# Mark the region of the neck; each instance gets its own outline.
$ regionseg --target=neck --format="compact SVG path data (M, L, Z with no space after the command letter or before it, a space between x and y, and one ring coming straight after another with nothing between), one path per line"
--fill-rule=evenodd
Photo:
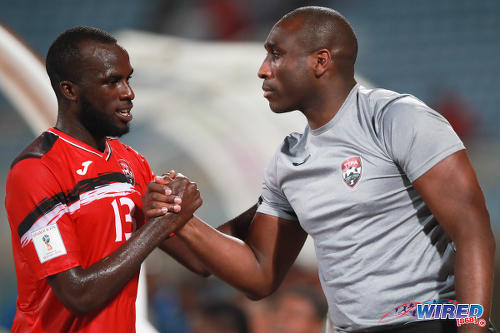
M306 117L309 125L311 129L316 129L328 123L337 113L352 89L355 86L356 82L353 77L352 80L334 82L333 84L318 90L318 93L315 97L310 106L306 107L302 111Z
M105 147L106 137L102 137L96 138L85 128L81 122L68 120L59 113L56 125L57 129L78 140L104 153Z

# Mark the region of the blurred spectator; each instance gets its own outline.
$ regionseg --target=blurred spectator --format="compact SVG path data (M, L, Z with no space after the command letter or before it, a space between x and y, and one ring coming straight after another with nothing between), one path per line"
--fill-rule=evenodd
M270 297L257 301L253 301L249 299L242 293L238 293L234 301L242 307L246 312L249 324L250 332L255 333L289 332L287 331L276 331L275 325L277 312L282 295L287 295L290 290L301 289L309 290L314 294L322 295L321 286L318 277L316 263L309 263L311 267L306 267L302 265L296 264L291 267L280 288Z
M242 294L240 294L240 299L236 301L238 305L239 303L245 311L247 315L250 331L250 332L255 333L272 333L271 329L272 323L274 319L273 311L273 307L271 303L271 298L267 298L262 300L257 301L253 301L247 298Z
M323 296L315 289L310 287L301 285L282 292L278 297L276 309L276 315L271 332L274 333L318 333L323 332L324 324L326 316L328 310L326 301Z
M223 0L204 0L202 3L205 13L210 19L210 30L212 31L214 39L225 40L236 40L248 38L247 36L252 35L251 30L253 26L252 17L252 12L245 1Z
M472 108L458 92L450 91L439 93L434 99L433 108L444 116L448 120L455 131L463 141L468 141L474 138L477 133L479 123L476 112Z
M271 1L263 0L246 1L242 0L172 0L168 1L155 1L153 14L148 16L147 22L152 31L188 38L207 40L224 40L229 41L256 40L262 42L277 19L290 10L310 3L304 0Z
M189 332L188 325L185 313L181 306L178 293L172 288L166 285L165 288L159 288L152 293L149 300L150 306L149 315L151 321L158 330L165 333L172 332L180 333L183 332Z
M208 303L201 306L192 316L192 320L190 321L192 333L249 333L249 330L246 316L242 309L235 305L228 302L217 302L215 303Z

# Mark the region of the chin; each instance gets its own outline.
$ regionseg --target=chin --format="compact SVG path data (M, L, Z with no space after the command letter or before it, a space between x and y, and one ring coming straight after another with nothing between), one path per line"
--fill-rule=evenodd
M109 128L107 132L106 136L113 137L120 137L128 133L130 129L131 128L127 125L123 127L117 127Z
M283 112L283 108L279 105L276 103L272 103L274 102L269 101L269 106L271 110L275 113L281 113Z
M290 107L284 107L270 102L269 105L271 109L274 113L280 114L281 113L285 113L297 110L296 108Z
M118 134L114 136L119 137L120 137L128 133L129 133L130 129L128 126L127 127L122 129L118 132L115 132Z

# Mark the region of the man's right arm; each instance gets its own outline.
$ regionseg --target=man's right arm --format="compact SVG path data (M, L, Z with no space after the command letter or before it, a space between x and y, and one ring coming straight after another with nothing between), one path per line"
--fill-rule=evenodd
M246 294L249 298L260 299L269 295L277 289L302 248L307 236L306 232L301 228L298 222L292 221L257 212L250 226L247 236L244 241L216 230L196 217L190 220L177 234L197 256L203 263L208 270L218 277Z
M228 235L235 237L243 241L248 236L250 225L256 213L258 205L254 203L254 205L233 219L217 227L217 230Z
M172 257L177 261L195 273L206 277L212 274L198 257L180 237L173 237L163 241L160 246L161 249ZM257 209L257 203L241 214L216 228L220 232L237 238L243 240L247 237L250 225Z
M288 203L285 197L279 195L280 191L275 173L277 160L276 156L266 170L262 198L265 203L279 209L268 209L269 215L261 213L255 214L256 206L247 211L234 220L222 225L217 231L199 219L195 217L182 229L176 235L180 250L182 245L182 253L189 254L189 259L197 259L197 268L203 270L204 275L211 273L246 293L248 297L258 299L271 294L279 285L300 251L305 241L307 235L293 215L289 213L293 208L286 209Z
M168 235L182 227L192 216L195 210L200 206L202 202L195 184L185 180L181 179L169 184L183 200L182 212L176 214L170 213L151 219L131 236L129 240L111 254L85 269L81 267L75 267L48 277L47 280L54 292L64 305L72 312L76 314L84 314L92 311L102 306L117 293L119 292L138 270L141 264L152 250L162 242Z
M222 225L216 230L195 216L181 229L177 232L175 237L164 241L162 248L187 267L197 273L204 275L212 273L245 293L252 299L260 299L272 293L280 284L288 270L295 260L306 239L307 235L298 222L260 213L255 214L258 205L255 205L234 219ZM159 209L165 204L160 193L162 192L161 184L152 182L148 186L148 191L146 195L145 212L146 216L156 216L160 214Z

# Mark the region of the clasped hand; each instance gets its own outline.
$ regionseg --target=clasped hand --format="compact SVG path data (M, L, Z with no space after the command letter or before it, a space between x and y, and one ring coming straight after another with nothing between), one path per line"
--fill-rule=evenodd
M202 204L202 200L196 183L188 181L189 179L180 174L176 174L173 170L168 174L161 176L157 176L154 181L150 182L146 188L146 192L142 198L143 204L143 211L147 220L154 219L161 219L166 216L170 215L174 213L178 216L175 220L176 230L180 229L192 217L194 213Z

